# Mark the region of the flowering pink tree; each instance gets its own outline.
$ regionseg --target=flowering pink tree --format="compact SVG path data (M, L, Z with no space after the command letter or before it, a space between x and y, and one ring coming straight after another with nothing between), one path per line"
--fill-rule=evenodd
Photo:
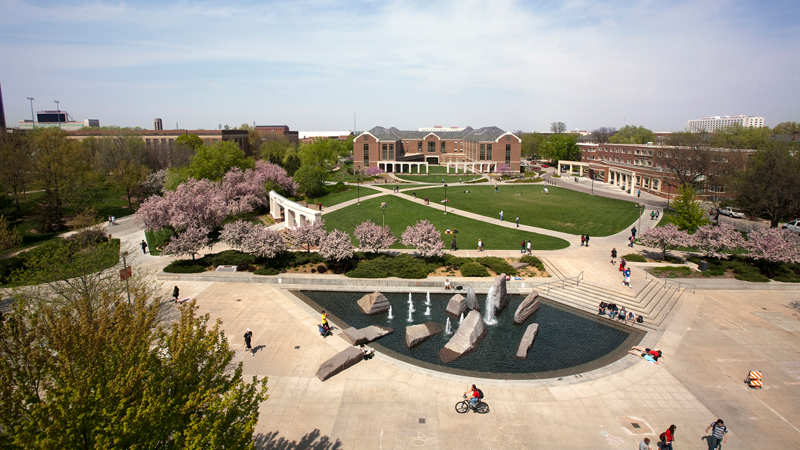
M666 259L666 252L669 247L690 246L694 245L694 240L686 231L680 230L675 224L669 224L665 226L648 229L641 233L639 240L645 246L658 248L662 250L662 259Z
M282 236L278 231L274 230L242 220L224 225L219 239L231 246L231 247L256 256L271 258L286 250L286 245Z
M368 249L373 252L377 252L382 248L388 248L396 241L396 237L391 232L388 226L384 227L379 226L368 220L355 228L354 235L359 241L360 249Z
M368 176L376 176L384 173L384 170L383 170L378 167L370 167L366 169L365 174Z
M339 261L353 257L353 248L350 236L346 233L338 230L334 230L327 235L321 242L319 250L319 254L327 260Z
M750 232L744 246L749 252L745 256L758 260L777 263L792 263L800 261L800 244L796 243L796 238L792 232L788 230L775 228L760 228Z
M200 249L206 247L211 248L211 243L208 235L210 231L208 228L198 227L192 227L186 229L178 235L173 237L171 240L163 249L166 253L177 256L191 255L193 260Z
M301 219L300 224L294 230L290 230L288 234L292 244L294 247L303 246L303 245L307 246L307 251L310 252L310 246L319 246L321 241L325 238L327 234L324 229L324 221L320 219L319 221L311 222Z
M507 175L511 173L510 166L509 164L500 164L498 167L498 172L502 175Z
M252 212L255 207L266 205L266 197L267 193L265 185L266 181L264 174L247 168L244 172L239 168L235 167L224 174L223 178L218 185L220 195L222 195L228 209L228 214L233 215Z
M235 249L242 249L244 243L248 236L252 234L256 226L252 223L244 220L237 220L237 221L226 224L223 228L220 234L220 240Z
M443 242L440 234L432 224L428 220L423 220L412 226L408 226L401 236L401 241L403 245L416 248L418 253L423 257L428 257L441 256L443 253Z
M731 224L723 223L718 226L715 226L710 224L702 226L692 236L695 242L696 247L703 251L707 256L727 259L729 255L723 252L726 250L734 250L744 246L745 241L741 234Z
M283 192L289 195L295 195L299 186L294 181L287 173L285 169L278 165L262 160L260 160L255 162L255 173L259 174L265 181L268 189L275 189Z

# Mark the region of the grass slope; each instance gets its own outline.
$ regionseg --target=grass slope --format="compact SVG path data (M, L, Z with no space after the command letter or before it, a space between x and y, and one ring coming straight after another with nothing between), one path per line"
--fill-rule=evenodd
M520 185L500 185L498 194L494 194L494 185L459 185L448 187L449 207L499 219L499 211L504 211L504 220L513 222L518 214L521 224L574 234L588 234L593 237L608 236L624 230L638 217L638 210L633 202L595 196L556 187L548 187L550 193L544 196L542 186ZM439 187L434 190L428 189L424 193L431 198L431 202L438 202L444 198L444 187ZM469 190L470 194L465 194L464 190Z
M476 249L479 238L483 240L485 250L498 250L519 249L520 241L530 239L534 250L549 250L565 248L569 245L563 239L521 231L514 228L505 228L448 213L446 216L442 212L413 202L390 196L382 196L324 215L325 227L329 231L335 229L352 234L355 227L369 219L380 226L382 222L380 203L387 202L386 214L386 222L399 241L391 248L406 248L399 243L400 237L407 227L413 225L419 220L427 219L440 231L446 248L450 247L452 235L445 235L444 231L449 227L458 229L457 240L460 249ZM353 244L358 246L358 241L353 237Z
M361 198L378 193L380 191L362 186L359 188L354 186L352 189L342 192L327 194L322 196L309 199L309 202L312 206L322 202L323 208L323 212L325 207L329 207L347 201L358 198L360 190L360 196Z

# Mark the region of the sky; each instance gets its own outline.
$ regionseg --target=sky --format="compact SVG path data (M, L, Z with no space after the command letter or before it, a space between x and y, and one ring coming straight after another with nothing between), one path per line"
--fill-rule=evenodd
M31 116L30 96L35 111L56 109L55 99L76 121L96 117L102 125L153 127L153 118L163 118L164 128L209 129L228 124L288 125L292 130L354 130L364 130L379 126L407 129L437 126L497 126L505 130L548 131L552 121L565 122L567 129L591 130L603 126L641 125L654 131L684 131L688 119L714 115L762 115L769 126L800 119L800 3L796 0L733 1L719 0L579 0L560 2L503 0L417 1L313 0L200 2L0 0L0 79L7 121L12 125Z

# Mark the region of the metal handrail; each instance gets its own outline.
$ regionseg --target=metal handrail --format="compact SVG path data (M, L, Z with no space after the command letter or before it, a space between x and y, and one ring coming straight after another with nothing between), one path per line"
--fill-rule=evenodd
M566 281L574 280L577 287L583 279L583 271L578 276L574 277L565 278L532 286L534 289L538 288L547 287L547 293L551 292L550 291L550 286L554 284L560 283L563 290L565 287Z
M696 286L692 284L674 280L668 279L670 278L665 278L664 285L662 289L667 287L667 282L671 281L678 284L677 288L679 292L682 286L691 287L693 288L693 294L696 294Z

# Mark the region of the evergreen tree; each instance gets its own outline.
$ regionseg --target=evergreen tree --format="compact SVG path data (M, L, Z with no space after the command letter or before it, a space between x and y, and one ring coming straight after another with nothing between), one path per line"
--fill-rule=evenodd
M671 222L678 226L680 229L692 234L700 227L707 224L709 222L700 203L696 198L696 191L690 184L683 184L678 188L677 195L672 202L671 207L675 211L675 215L671 217Z

